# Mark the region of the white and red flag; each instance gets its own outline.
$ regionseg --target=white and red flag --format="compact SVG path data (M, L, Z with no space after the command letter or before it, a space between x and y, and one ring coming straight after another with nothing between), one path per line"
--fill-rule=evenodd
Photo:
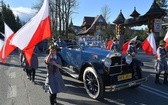
M1 38L0 41L0 52L3 46L4 42Z
M1 60L2 51L1 53L2 49L4 42L1 38L0 41L0 58Z
M142 44L142 48L145 52L147 55L153 55L151 54L155 55L156 53L156 45L154 35L153 33L150 33L147 38L146 38Z
M128 49L129 49L130 42L132 41L136 41L137 40L137 36L135 36L135 37L128 41L122 45L122 54L126 54Z
M3 46L4 42L4 40L2 39L0 39L0 59L1 57L1 50ZM0 33L4 38L5 35L4 34L0 32Z
M25 55L28 62L30 65L30 62L34 47L40 42L46 39L51 37L50 21L49 12L49 5L48 0L44 0L43 4L41 8L35 16L19 30L16 33L13 38L11 42L11 44L17 47L22 50Z
M165 47L168 47L168 30L164 38L164 40L166 43Z
M12 38L14 35L14 33L5 22L4 24L4 29L5 29L4 33L5 31L4 36L4 40L3 45L0 52L0 57L2 61L2 63L5 63L7 57L14 51L16 47L12 45L10 45L10 42Z

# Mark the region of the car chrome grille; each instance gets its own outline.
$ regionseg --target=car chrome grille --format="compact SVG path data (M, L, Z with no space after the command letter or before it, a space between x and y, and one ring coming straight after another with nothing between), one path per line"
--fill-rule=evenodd
M129 67L125 62L126 61L123 61L121 56L115 56L117 57L113 57L111 58L112 62L109 73L112 74L116 74L123 73L130 72Z

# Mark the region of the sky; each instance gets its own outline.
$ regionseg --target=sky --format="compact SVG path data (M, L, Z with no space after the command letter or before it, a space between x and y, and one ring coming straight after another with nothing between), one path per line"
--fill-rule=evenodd
M133 11L135 6L137 11L138 12L142 15L143 15L148 11L151 6L153 2L153 0L77 0L79 5L75 8L74 12L75 12L72 16L72 20L74 25L76 25L81 26L83 21L84 16L87 16L96 17L96 16L101 14L101 8L106 5L110 8L110 17L108 21L109 22L111 23L116 19L120 12L121 9L125 19L130 18L129 14L130 15ZM15 15L18 15L21 19L22 20L28 20L35 14L36 10L32 9L33 6L39 2L39 0L2 0L6 3L4 4L9 4L9 5L13 11Z

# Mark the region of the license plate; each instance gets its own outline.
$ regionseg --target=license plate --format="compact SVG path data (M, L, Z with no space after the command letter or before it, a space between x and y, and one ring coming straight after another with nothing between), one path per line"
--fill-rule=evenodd
M129 74L119 75L118 77L118 81L126 80L127 79L131 79L132 77L132 73L127 73Z

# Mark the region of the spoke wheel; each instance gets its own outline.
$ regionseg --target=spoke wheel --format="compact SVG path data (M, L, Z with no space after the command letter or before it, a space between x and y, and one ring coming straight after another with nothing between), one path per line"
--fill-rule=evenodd
M103 97L104 91L104 86L102 81L102 77L98 75L97 74L93 68L91 67L87 67L84 72L83 76L84 84L86 91L91 98L96 99L101 99L102 95Z

